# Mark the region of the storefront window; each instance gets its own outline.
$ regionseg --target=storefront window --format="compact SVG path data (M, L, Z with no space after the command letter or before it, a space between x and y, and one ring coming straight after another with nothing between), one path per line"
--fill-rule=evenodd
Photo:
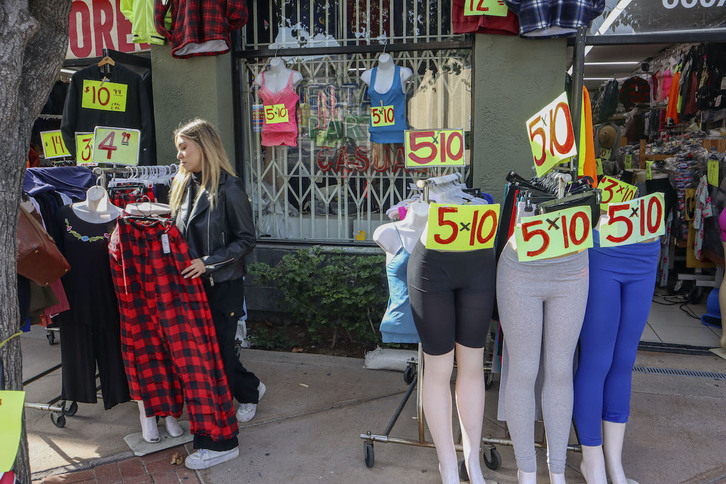
M343 53L306 55L302 49L300 55L283 58L287 68L301 72L303 79L297 88L300 98L296 115L298 130L297 146L262 146L261 139L263 108L255 79L270 61L270 57L242 60L243 72L242 87L245 147L245 172L261 239L300 240L370 241L375 227L390 220L386 213L392 206L416 192L412 185L415 180L453 171L436 169L414 171L404 168L404 144L377 144L370 141L369 132L371 100L360 74L377 65L379 53ZM427 42L458 38L450 34L450 2L350 2L341 4L314 2L270 2L267 15L279 27L259 16L255 26L247 26L247 48L276 48L343 47L355 42L380 45L378 38L394 43L412 42L417 38ZM471 51L467 49L438 49L428 44L426 50L405 50L391 53L396 64L411 69L413 75L407 84L406 111L409 129L452 128L470 130L471 94Z

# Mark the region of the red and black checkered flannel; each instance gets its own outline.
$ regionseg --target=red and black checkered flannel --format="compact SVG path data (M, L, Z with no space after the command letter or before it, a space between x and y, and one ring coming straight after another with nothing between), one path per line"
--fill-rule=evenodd
M229 439L237 435L238 428L230 392L216 341L216 335L205 292L200 279L184 279L180 273L191 261L186 243L171 221L149 220L121 217L109 244L112 273L120 308L122 353L132 399L145 401L147 416L180 416L186 399L192 434L206 435L215 440ZM168 246L161 238L168 239Z
M158 32L169 40L172 48L171 52L174 57L185 58L194 56L219 55L228 52L230 48L230 32L240 29L248 22L248 12L245 0L169 0L166 5L160 1L155 1L155 25ZM171 32L165 28L165 18L169 9L171 9L172 23ZM211 41L223 41L224 45L220 47Z

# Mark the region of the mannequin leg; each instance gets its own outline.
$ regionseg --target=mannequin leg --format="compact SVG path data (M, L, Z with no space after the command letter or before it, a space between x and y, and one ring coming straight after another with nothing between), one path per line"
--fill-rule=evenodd
M604 445L604 451L608 474L612 484L629 484L630 481L626 478L622 464L622 451L626 424L613 422L603 421Z
M469 348L456 343L457 374L456 379L456 402L462 434L464 458L469 478L472 484L484 484L485 482L481 468L480 447L485 401L485 389L483 367L483 348Z
M165 418L165 426L167 431L171 437L178 437L183 434L183 430L180 426L176 418L170 415Z
M593 446L581 445L582 455L582 461L580 467L580 469L587 483L588 484L607 484L605 462L602 445Z
M140 400L137 401L140 413L140 420L143 439L149 443L158 443L160 439L156 422L156 417L147 417L145 411L144 402Z
M452 423L452 404L450 382L453 368L454 354L453 350L448 353L436 356L424 354L423 390L422 400L423 408L427 424L436 448L440 471L443 484L459 484L459 479L457 458L453 440Z
M719 302L721 314L722 334L720 341L720 346L724 349L726 349L726 275L725 273L722 281L719 292ZM721 242L724 248L724 252L726 255L726 242Z

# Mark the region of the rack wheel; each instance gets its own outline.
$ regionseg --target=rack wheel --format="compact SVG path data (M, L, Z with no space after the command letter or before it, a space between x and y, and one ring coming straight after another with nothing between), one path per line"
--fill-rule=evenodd
M460 481L465 482L469 482L469 478L467 470L465 465L465 461L463 459L459 461L459 471Z
M501 455L499 453L496 448L492 446L492 447L485 448L482 454L484 459L485 464L488 468L492 470L496 470L500 468L502 463Z
M68 408L64 410L64 414L68 416L73 416L77 413L78 407L77 401L73 401ZM65 409L65 402L63 402L63 406Z
M494 377L492 373L489 371L485 373L485 389L489 390L492 386L494 381Z
M46 333L46 335L49 345L54 345L55 343L55 333L50 331Z
M65 417L62 413L56 418L54 418L54 414L52 412L50 415L51 420L54 424L55 426L59 428L63 428L65 425L66 421Z
M413 382L415 374L415 367L412 365L408 365L404 371L403 376L404 382L409 385Z
M369 442L364 442L364 447L365 461L366 467L371 468L374 466L374 460L375 462L374 453L374 448L373 443Z

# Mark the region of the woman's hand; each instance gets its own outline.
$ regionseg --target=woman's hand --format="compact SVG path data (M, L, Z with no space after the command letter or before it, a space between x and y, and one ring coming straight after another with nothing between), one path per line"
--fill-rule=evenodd
M190 263L190 265L182 271L183 278L190 278L194 279L206 272L205 265L201 259L193 259Z

